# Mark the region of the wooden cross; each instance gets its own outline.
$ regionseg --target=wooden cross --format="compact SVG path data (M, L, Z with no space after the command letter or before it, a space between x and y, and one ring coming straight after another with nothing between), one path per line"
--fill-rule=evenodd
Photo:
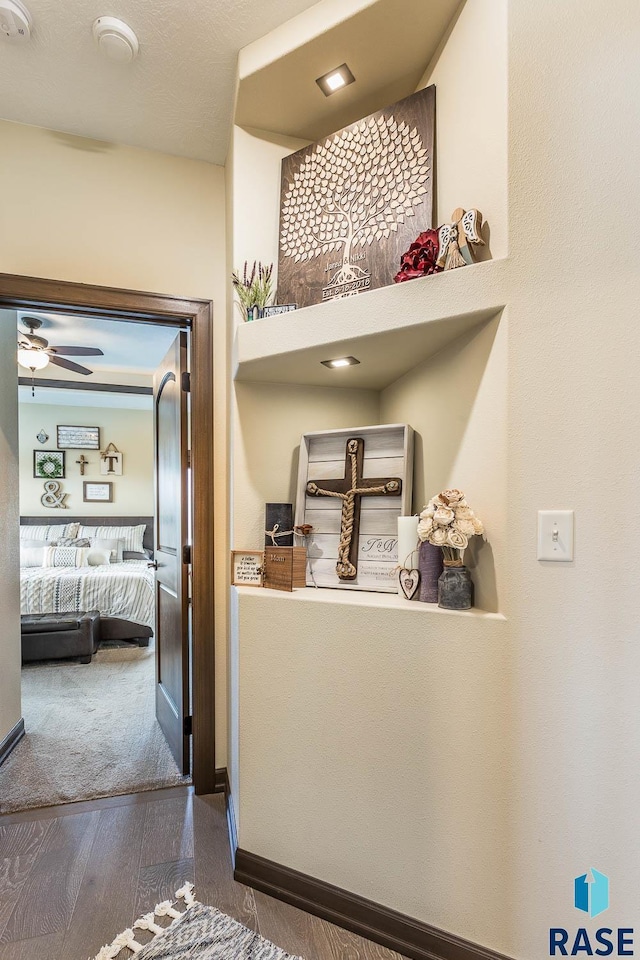
M79 460L75 462L80 466L80 470L81 476L84 476L85 471L85 467L89 462L82 453Z
M376 495L400 496L402 489L402 481L398 478L363 478L364 442L363 438L351 438L347 440L344 477L340 479L323 481L322 489L313 480L307 483L306 491L308 495L333 497L342 500L342 511L339 550L336 570L339 580L354 580L357 575L358 553L358 543L362 497Z

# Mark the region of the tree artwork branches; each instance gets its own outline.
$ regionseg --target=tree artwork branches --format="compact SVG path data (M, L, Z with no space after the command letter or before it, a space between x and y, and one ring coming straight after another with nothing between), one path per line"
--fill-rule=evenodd
M281 254L298 264L334 250L341 251L342 266L330 280L332 286L348 284L365 273L351 262L353 250L389 237L407 217L412 217L425 194L430 194L431 161L419 131L413 126L392 116L382 115L366 119L316 145L299 166L283 197L280 244Z

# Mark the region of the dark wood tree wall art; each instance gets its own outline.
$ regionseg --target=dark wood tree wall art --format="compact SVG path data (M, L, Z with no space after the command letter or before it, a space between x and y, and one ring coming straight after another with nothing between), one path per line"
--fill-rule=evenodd
M404 252L419 233L433 226L433 180L435 113L435 86L431 86L283 159L282 166L278 284L278 301L303 306L359 293L392 283Z

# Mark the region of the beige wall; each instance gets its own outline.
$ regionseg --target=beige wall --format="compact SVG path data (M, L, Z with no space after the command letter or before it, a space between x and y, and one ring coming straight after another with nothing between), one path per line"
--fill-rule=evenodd
M635 545L640 530L633 506L640 467L637 420L640 278L632 255L636 217L640 144L635 117L639 72L640 9L632 3L467 0L447 47L427 78L438 81L438 190L441 215L457 204L480 207L490 224L493 256L509 256L495 278L495 305L507 305L498 323L453 346L382 393L380 415L394 419L409 406L424 445L416 489L425 495L445 477L460 483L487 519L499 564L498 607L507 620L369 603L237 590L240 846L385 904L520 960L537 960L548 952L549 926L580 926L572 901L572 878L593 865L611 876L615 891L605 925L633 927L640 874L634 832L640 798L637 677L640 672ZM575 562L546 564L535 559L538 509L575 509ZM451 316L475 309L479 265L451 281ZM429 414L436 412L457 432L453 443L436 428L428 457ZM609 237L616 237L614 256L603 254ZM447 390L459 392L447 409Z
M111 477L100 475L100 457L98 451L67 450L65 459L66 477L61 483L62 490L68 494L66 504L73 515L130 516L148 516L154 514L153 410L111 409L104 407L49 405L25 402L19 403L20 451L20 511L22 515L62 518L62 513L42 506L43 480L33 478L33 450L56 449L56 424L99 426L102 450L112 441L124 457L123 476ZM112 482L113 502L105 504L83 503L83 481L95 482L106 481ZM83 478L76 462L82 452L89 461ZM36 439L36 435L42 427L49 436L49 441L42 446Z
M419 85L419 89L429 84L436 84L436 219L438 224L449 222L452 212L458 207L480 209L486 220L484 232L487 248L476 248L477 259L506 257L508 250L507 154L507 0L467 0L444 43L433 59Z
M214 300L214 345L215 407L214 415L215 509L218 520L216 531L216 631L221 639L216 650L217 685L216 690L217 749L216 762L223 766L226 752L226 706L225 699L228 557L226 531L226 483L227 439L225 402L227 363L224 169L210 164L128 147L87 140L37 128L0 121L0 271Z
M15 366L15 334L17 318L14 311L0 310L0 563L2 571L0 578L0 661L2 665L0 672L0 743L6 737L21 717L20 667L21 662L20 635L18 520L19 516L18 491L18 408L17 381Z

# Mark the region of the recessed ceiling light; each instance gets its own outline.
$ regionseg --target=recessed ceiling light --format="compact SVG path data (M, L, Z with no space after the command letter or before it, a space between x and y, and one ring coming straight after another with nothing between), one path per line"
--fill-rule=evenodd
M321 361L322 364L330 368L337 368L360 364L359 360L352 356Z
M341 88L354 82L355 78L348 66L344 63L316 80L317 83L325 96L329 96Z

